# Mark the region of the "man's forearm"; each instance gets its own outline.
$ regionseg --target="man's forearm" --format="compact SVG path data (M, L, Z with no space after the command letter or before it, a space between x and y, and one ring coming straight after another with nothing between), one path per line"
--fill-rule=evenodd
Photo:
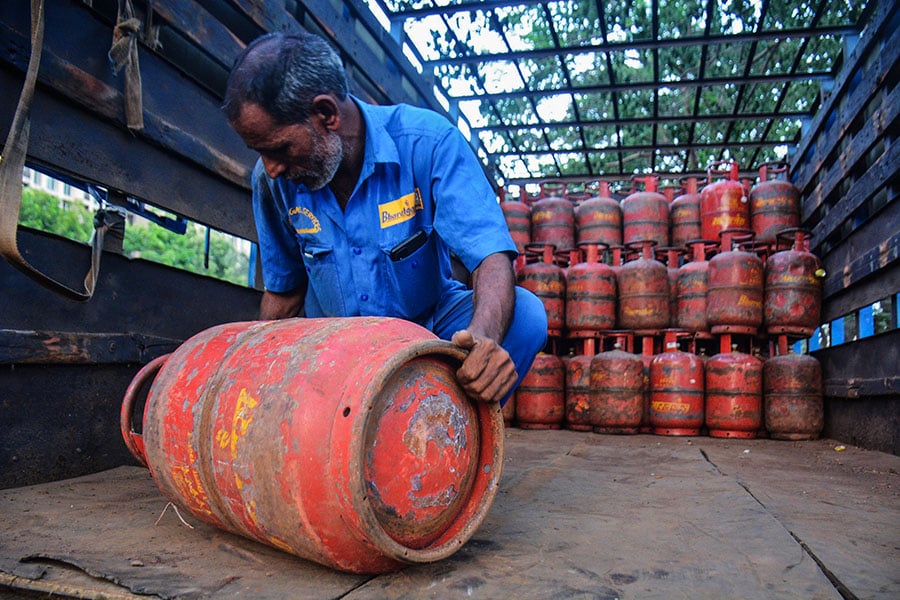
M509 327L515 307L515 276L511 260L508 256L502 253L496 253L485 258L473 273L473 286L474 296L473 317L467 329L474 334L483 336L501 343Z
M304 295L301 291L296 291L285 293L277 293L265 291L262 297L260 305L260 320L274 320L295 317L301 314L304 303Z

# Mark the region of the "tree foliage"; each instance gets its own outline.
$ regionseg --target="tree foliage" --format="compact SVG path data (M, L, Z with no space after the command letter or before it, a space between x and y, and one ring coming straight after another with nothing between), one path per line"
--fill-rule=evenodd
M208 269L204 264L205 250L205 231L189 226L185 234L177 234L152 223L127 226L123 246L125 254L246 286L249 258L237 250L224 234L211 231ZM81 204L67 202L40 190L25 187L20 213L20 225L56 234L80 242L89 242L93 232L93 213Z

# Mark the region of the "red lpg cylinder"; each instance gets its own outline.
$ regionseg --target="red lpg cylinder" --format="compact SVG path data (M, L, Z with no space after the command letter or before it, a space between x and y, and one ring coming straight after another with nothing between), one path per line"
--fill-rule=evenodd
M674 247L657 248L657 259L665 264L667 269L669 300L669 317L670 315L669 327L673 328L677 326L675 322L676 321L678 305L678 280L680 261L683 249Z
M577 431L591 431L593 427L592 418L591 366L593 357L596 353L596 347L594 338L587 338L582 341L582 353L573 356L565 362L566 368L565 402L566 400L565 428Z
M824 427L823 383L821 365L815 358L807 355L799 355L790 353L772 357L765 361L763 369L765 416L765 425L770 437L774 439L787 440L809 440L818 438Z
M554 255L555 248L551 245L529 244L526 248L526 254L532 259L540 259L535 262L528 262L518 273L517 280L520 286L534 293L542 302L546 311L548 320L548 335L560 337L565 323L565 299L566 293L564 273L560 267L555 264Z
M639 356L623 350L622 342L617 342L612 351L602 352L593 357L590 368L590 383L593 396L591 414L595 432L611 434L637 434L643 417L644 397L644 383L643 362Z
M710 437L754 439L762 425L763 397L763 362L754 356L738 352L736 344L730 344L730 335L726 334L721 338L722 352L706 360L705 367L705 391L706 397L705 421Z
M553 354L538 353L529 371L522 380L516 392L516 422L521 429L561 429L565 415L565 385L566 369L562 360Z
M539 199L531 206L531 239L534 244L551 244L559 248L570 248L575 246L575 232L574 209L572 202L561 197L550 196Z
M569 337L596 337L598 332L614 328L616 316L616 279L612 268L600 261L600 244L580 244L585 256L585 260L569 267L566 280L566 325Z
M509 427L513 426L515 419L515 391L508 399L502 408L502 415L505 427Z
M586 200L579 205L575 211L576 235L577 243L590 243L603 244L609 246L617 246L622 244L622 214L619 202L612 198L608 182L600 182L600 195Z
M454 377L465 353L413 323L397 319L360 317L343 319L299 319L224 324L204 331L187 340L172 354L148 364L129 386L122 408L122 432L129 449L149 470L165 497L200 520L336 569L360 573L380 573L449 557L471 536L486 514L497 489L502 461L502 419L499 406L469 400ZM145 404L142 435L132 429L135 394L157 370Z
M817 257L809 251L809 243L808 232L796 228L782 231L778 235L779 240L794 237L793 245L790 249L776 252L769 256L766 262L764 292L764 320L768 334L788 334L806 337L811 336L820 323L822 296L822 278L825 274Z
M655 330L669 327L669 289L667 268L653 257L653 241L645 241L629 245L629 247L641 247L641 256L621 266L616 273L619 299L618 306L618 328L640 331Z
M664 195L657 192L658 178L654 176L634 177L634 182L643 182L646 190L633 192L622 201L621 206L623 221L623 241L626 246L633 242L638 242L650 240L655 242L657 246L669 246L669 204Z
M701 237L705 239L719 239L720 233L729 229L748 229L750 225L749 203L744 186L738 181L739 173L738 165L731 161L713 162L708 171L709 183L702 190L700 194ZM712 166L729 165L730 169L726 179L714 182Z
M525 248L531 241L531 208L524 202L504 198L500 204L509 231L518 252L521 254L525 252Z
M643 400L641 424L639 430L642 433L652 433L652 428L650 420L651 400L650 365L657 352L657 344L655 335L645 335L640 338L641 346L641 352L640 357L642 362L643 382Z
M670 242L672 246L685 247L690 241L701 238L700 198L697 177L683 177L684 193L674 198L669 208L670 218Z
M721 233L721 252L709 261L708 274L707 319L712 333L739 333L755 335L763 320L763 288L764 266L762 260L755 254L734 246L735 239L739 237L748 238L753 235L745 230L728 230Z
M778 162L763 163L759 169L759 183L752 188L749 196L751 227L758 242L764 244L774 244L778 233L783 230L797 228L800 224L800 190L787 179L787 164ZM772 174L779 178L770 179Z
M691 261L687 262L678 269L676 296L677 297L675 323L675 327L701 333L709 332L709 327L706 316L707 306L708 282L708 263L706 256L707 249L713 244L709 241L695 239L688 243L692 253Z
M659 435L686 436L698 435L704 422L704 366L702 360L696 355L678 350L677 342L670 339L666 343L666 351L655 356L650 363L650 424L654 433Z

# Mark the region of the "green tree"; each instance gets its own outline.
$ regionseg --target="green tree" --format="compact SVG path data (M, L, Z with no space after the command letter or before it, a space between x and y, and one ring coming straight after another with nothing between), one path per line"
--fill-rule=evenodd
M122 247L126 255L134 256L192 272L213 277L245 286L249 261L248 257L236 249L224 233L211 231L209 259L209 267L204 266L205 234L193 226L189 226L185 234L178 234L151 223L136 225L128 225ZM80 242L89 243L93 232L93 213L81 203L64 201L44 191L24 187L19 221L20 225L62 236Z

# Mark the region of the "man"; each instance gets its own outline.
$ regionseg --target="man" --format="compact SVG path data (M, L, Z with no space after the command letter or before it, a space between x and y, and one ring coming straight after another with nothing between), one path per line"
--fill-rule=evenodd
M368 105L350 96L340 59L324 40L311 34L291 35L276 33L254 40L237 59L228 81L224 109L232 127L260 157L253 174L253 203L266 289L261 302L262 319L372 315L397 317L414 321L469 352L456 376L468 395L483 401L505 401L546 341L546 314L540 301L531 293L516 287L512 262L516 251L489 183L460 132L436 113L405 105L383 107ZM454 252L472 274L472 291L451 277L450 251Z

